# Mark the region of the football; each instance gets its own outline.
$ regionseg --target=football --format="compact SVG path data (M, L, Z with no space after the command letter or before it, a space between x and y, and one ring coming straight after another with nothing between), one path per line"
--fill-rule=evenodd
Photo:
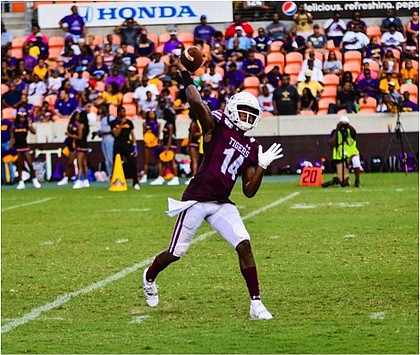
M195 46L191 46L187 48L186 48L182 54L181 55L180 59L181 63L188 71L193 73L194 72L202 65L203 61L203 54L199 48Z

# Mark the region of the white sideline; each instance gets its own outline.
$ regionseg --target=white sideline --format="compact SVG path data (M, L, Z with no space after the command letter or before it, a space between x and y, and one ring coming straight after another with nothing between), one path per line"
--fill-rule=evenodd
M154 259L154 256L133 265L103 280L99 281L77 291L66 294L58 297L52 302L34 309L29 313L8 323L1 327L1 334L6 333L39 317L43 312L47 312L64 304L70 301L71 299L83 294L86 294L99 288L101 288L112 282L120 279L151 263ZM255 216L288 200L300 194L300 192L295 192L274 202L250 213L243 217L244 220ZM192 243L196 243L203 240L212 235L218 233L214 230L205 233L195 238Z
M0 211L3 211L1 212L14 209L18 208L32 205L41 203L46 202L52 199L53 198L45 198L43 199L34 201L18 205L8 207L4 208Z

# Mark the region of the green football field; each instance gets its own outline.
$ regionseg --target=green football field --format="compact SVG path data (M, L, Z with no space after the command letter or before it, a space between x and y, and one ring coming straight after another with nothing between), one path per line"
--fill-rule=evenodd
M199 230L187 254L157 277L161 303L154 309L145 306L141 286L142 272L157 253L167 247L175 220L166 216L167 197L179 199L185 187L145 186L139 191L109 192L107 184L93 183L90 189L75 190L50 183L37 191L28 184L26 190L18 191L11 187L2 188L2 353L63 354L166 354L170 353L301 354L361 353L378 354L413 354L419 351L419 272L418 248L419 226L419 173L363 174L362 188L316 187L299 187L298 177L266 177L256 197L248 199L242 195L241 186L237 185L232 195L251 235L264 303L275 317L269 321L253 321L248 318L249 302L245 283L241 276L235 251L204 223Z

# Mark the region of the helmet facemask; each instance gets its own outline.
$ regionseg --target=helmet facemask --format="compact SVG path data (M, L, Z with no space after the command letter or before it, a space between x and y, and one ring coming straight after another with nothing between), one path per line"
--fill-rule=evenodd
M258 101L253 95L245 92L243 92L233 96L229 101L226 106L225 112L229 118L240 130L245 131L251 130L257 126L261 117L261 112ZM241 121L241 114L245 118Z

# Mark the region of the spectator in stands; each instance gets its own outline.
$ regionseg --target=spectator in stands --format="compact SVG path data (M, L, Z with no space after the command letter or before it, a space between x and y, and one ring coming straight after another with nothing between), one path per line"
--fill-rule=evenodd
M274 41L283 41L285 37L286 37L288 32L287 33L286 25L282 22L280 22L280 18L279 13L275 12L272 17L272 23L271 23L267 26L265 30L269 38L270 38Z
M141 84L140 76L139 76L137 68L134 66L129 66L128 69L128 75L126 78L124 89L123 91L128 92L134 92Z
M281 79L282 75L281 75L279 66L275 65L267 74L266 72L266 80L267 78L266 84L268 84L273 87L273 90L279 86L279 82ZM263 81L264 82L265 82L264 78Z
M356 109L356 103L357 97L356 92L353 88L350 82L344 82L343 89L338 91L336 100L336 104L330 104L328 110L328 114L334 113L338 113L340 110L345 109L347 113L357 112Z
M255 50L256 51L265 55L265 56L271 52L270 46L272 42L272 40L267 36L263 27L259 27L261 28L258 28L258 36L253 38L253 42L252 45Z
M352 73L349 71L345 71L342 75L337 89L338 91L343 90L344 86L344 84L348 82L354 91L355 89L356 91L356 83L354 82Z
M304 37L297 35L297 27L293 25L288 34L284 39L284 43L281 49L284 55L285 54L292 52L298 52L302 54L303 55L306 48L306 45Z
M221 45L222 44L216 43L213 50L211 51L210 56L211 64L220 67L224 68L226 64L227 57L227 53L225 49L226 48Z
M18 59L17 62L16 67L14 71L14 74L22 76L24 72L26 72L25 68L25 64L23 60L22 59Z
M68 71L69 72L74 72L75 69L77 65L78 59L77 55L74 54L73 49L67 46L64 47L64 52L61 57L61 58L63 61L64 66Z
M161 59L163 54L159 53L155 53L153 56L152 61L145 66L143 72L143 76L147 77L148 80L154 79L157 80L164 77L168 71L168 68L166 64Z
M97 45L95 42L95 36L93 35L90 35L86 36L84 45L88 46L90 50L89 52L92 56L96 56L96 55L101 53L102 50L101 45ZM83 50L83 45L82 48Z
M273 113L274 113L273 97L273 93L270 93L268 87L264 84L261 89L261 92L258 97L258 101L260 105L262 111Z
M1 52L2 56L5 54L8 49L11 49L12 45L13 37L12 33L10 31L6 29L5 25L2 21L1 24Z
M65 67L64 63L64 59L63 57L59 57L58 59L57 57L57 66L55 70L58 72L58 76L64 79L68 74L69 72L67 68Z
M16 89L16 87L13 81L9 83L9 89L6 93L2 95L1 104L2 102L2 108L8 107L17 108L22 104L22 91Z
M370 73L371 78L376 80L377 78L378 80L378 76L376 72L370 69L370 62L367 61L362 64L362 70L357 79L356 78L356 83L357 83L362 80L365 79L364 71L368 70Z
M221 31L217 31L214 36L214 40L212 44L212 48L215 48L217 44L218 44L224 48L226 49L227 47L227 41L224 37L223 33Z
M38 112L34 117L34 122L41 122L45 123L49 122L53 122L53 112L51 111L49 103L47 101L43 101L42 104L43 105L39 108Z
M157 121L156 112L153 110L148 110L145 115L145 120L143 123L143 128L144 150L144 173L139 183L146 183L149 173L149 167L153 157L153 151L158 145L160 134L160 125Z
M361 98L365 99L368 97L372 97L376 99L377 100L379 100L379 94L380 96L379 87L379 80L371 78L371 71L367 68L365 68L363 74L364 74L364 78L358 81L357 86L357 88Z
M96 55L93 62L89 67L88 70L90 74L90 75L95 76L99 74L102 78L107 78L109 72L109 68L108 67L104 62L102 55Z
M78 56L81 54L81 50L79 44L80 43L75 42L71 36L67 36L65 39L65 47L68 47L72 49L74 54L77 56Z
M78 103L77 99L73 97L71 98L66 90L62 90L59 97L56 101L54 105L54 118L69 119L70 117L73 113L78 107Z
M386 50L385 54L382 60L382 64L383 68L385 68L387 63L387 71L392 72L390 73L397 73L397 70L396 70L399 64L399 62L395 56L392 50L388 49L389 50Z
M143 118L146 117L146 113L149 111L154 111L157 109L158 103L155 96L155 99L151 91L146 91L146 98L139 101L138 104L138 114L142 116Z
M114 138L112 134L112 130L111 123L115 120L114 116L110 114L109 109L109 105L101 105L100 112L101 119L100 122L100 130L97 132L98 136L102 138L101 146L103 155L105 159L105 163L108 177L110 180L112 176L113 166L113 156Z
M6 60L2 60L1 77L1 83L7 85L11 79L12 71L8 69L7 62Z
M152 83L149 83L147 76L143 75L142 79L141 80L141 85L136 88L133 95L133 102L139 105L141 101L142 101L146 100L147 96L146 94L149 90L152 94L152 100L155 100L159 95L159 91L156 85ZM140 106L139 108L139 112L140 110Z
M87 138L89 133L89 124L87 116L87 112L85 110L78 112L76 111L77 134L70 134L66 130L66 134L71 138L75 139L76 143L77 172L77 179L73 185L73 189L86 188L90 186L88 176L88 159L89 147L87 142Z
M206 103L209 107L211 111L214 111L220 109L220 103L217 98L216 98L213 96L211 96L211 88L210 88L206 86L206 87L203 88L202 97L202 101Z
M370 38L369 44L365 47L364 54L364 58L376 61L380 64L382 63L382 59L384 54L384 50L382 46L378 42L378 38L375 36Z
M86 69L87 68L93 63L94 59L93 53L91 48L86 44L81 47L81 53L78 58L78 66L81 66L85 68Z
M27 101L28 101L28 103L36 106L40 106L42 101L43 101L43 98L47 91L45 83L41 81L38 75L34 74L33 76L33 80L34 81L29 84Z
M137 56L142 57L149 57L151 60L155 51L155 46L154 42L147 37L147 31L145 30L141 30L139 40L136 47L135 48L135 52Z
M40 50L38 46L36 46L37 39L34 39L27 44L24 45L28 46L29 50L29 55L35 58L36 59L38 59L40 54Z
M306 44L307 48L315 49L316 50L322 52L320 53L324 53L326 49L328 39L327 38L324 34L322 34L320 30L320 26L316 23L313 27L313 33L308 36Z
M108 34L104 39L102 44L101 47L102 50L105 50L105 45L110 43L112 52L113 52L117 53L120 48L119 43L120 45L121 39L118 41L114 40L113 36L112 34Z
M402 111L405 112L417 112L419 111L419 107L418 106L415 102L411 101L410 100L410 96L408 91L404 91L403 96L402 107Z
M41 80L46 81L46 80L48 77L48 69L43 59L39 59L38 62L38 64L34 67L33 72L33 74L36 74Z
M301 3L298 7L297 13L293 15L293 21L295 22L297 29L297 34L301 36L306 40L308 36L312 33L311 29L311 25L313 22L313 18L312 14L305 10L305 4Z
M134 65L136 62L136 57L133 53L129 53L128 51L128 47L127 43L123 42L122 42L120 46L120 51L122 60L128 68L130 65Z
M290 84L290 76L288 73L284 73L281 82L281 86L276 88L273 94L274 115L296 115L301 111L301 106L300 97L295 87Z
M12 72L15 71L17 64L17 58L13 57L12 54L11 49L8 49L2 57L2 61L5 61L7 65L7 69L9 72L9 76L11 76Z
M228 68L231 63L235 63L237 66L238 70L241 70L244 59L247 57L247 51L239 47L239 39L235 38L231 38L233 39L233 48L228 50L226 53L227 61L227 66Z
M72 88L81 96L83 95L85 91L89 86L88 81L83 75L84 69L80 66L76 68L76 71L77 75L70 78L69 81Z
M74 42L78 44L80 39L81 40L85 38L86 33L86 29L85 24L83 18L79 16L77 6L73 5L71 8L71 14L64 17L59 21L59 25L62 30L72 37Z
M299 82L305 81L305 76L308 70L311 72L311 80L314 81L318 81L322 86L324 82L324 78L322 70L314 66L314 59L310 58L309 58L305 64L305 66L302 66L302 69L299 74L297 80Z
M194 30L194 41L195 45L198 41L203 41L203 43L211 45L213 41L215 33L217 32L213 26L207 24L207 16L205 15L201 15L200 20L200 25L196 26Z
M381 27L381 31L382 33L387 32L390 30L390 25L395 25L397 31L402 32L404 31L403 25L401 19L395 16L395 10L393 9L387 9L386 13L386 17L382 22Z
M18 190L25 189L25 184L23 178L23 172L25 168L25 161L29 168L32 181L35 188L39 188L42 186L39 182L36 177L34 167L33 169L32 159L29 146L27 142L27 137L28 133L36 134L36 131L32 123L32 121L28 116L27 112L24 108L20 108L17 113L11 133L11 138L10 143L17 152L18 154L18 158L17 163L18 173L20 180L17 187Z
M225 73L224 78L229 78L230 85L232 85L241 90L244 86L244 81L245 77L243 73L239 70L237 68L237 64L233 62L229 64L228 69Z
M352 50L363 52L364 48L369 44L369 38L361 31L361 27L357 26L359 25L353 25L355 26L350 26L350 27L344 35L343 40L342 38L343 46L342 51L344 52Z
M312 111L315 115L318 111L318 102L316 97L312 94L311 90L307 87L306 87L302 90L301 101L301 110L310 111Z
M343 68L342 62L337 59L337 55L334 51L330 51L326 60L324 61L323 66L323 73L326 74L335 74L339 76L342 74Z
M313 66L314 67L322 71L323 65L322 61L315 56L315 50L312 49L308 51L307 50L308 58L304 59L302 63L302 68L309 69L308 62L312 62Z
M407 34L407 41L402 44L403 58L406 58L414 60L419 61L419 54L418 39L418 35L411 34Z
M17 90L20 90L21 92L26 94L27 92L28 87L24 81L22 75L18 74L20 73L15 72L13 75L13 82Z
M313 73L312 69L307 69L304 74L305 80L303 81L298 82L297 89L298 93L302 98L303 89L306 87L310 89L312 93L313 96L319 99L321 95L323 90L323 86L317 81L313 78L312 79Z
M42 40L42 34L40 33L38 33L35 38L30 41L34 44L34 47L38 47L39 54L38 55L38 59L40 58L46 60L47 60L49 56L49 52L48 43L44 43Z
M390 24L389 29L389 31L383 33L381 39L381 43L385 50L392 49L397 49L402 52L402 45L405 41L404 35L400 32L395 30L397 29L396 28L395 24Z
M64 78L60 77L57 69L53 70L51 70L50 73L47 84L48 94L49 95L54 94L58 94L58 92L60 89Z
M107 69L111 69L112 65L113 65L114 59L117 53L113 51L110 43L106 43L104 47L104 49L103 56L102 54L104 64L109 68Z
M163 54L171 54L173 50L178 49L184 50L184 46L182 42L177 38L177 32L176 30L172 30L168 33L170 34L170 38L169 40L165 42L163 49Z
M127 74L129 65L123 62L122 55L119 53L117 53L114 59L113 63L111 67L111 74L114 68L117 68L120 74L125 77Z
M408 40L408 38L417 38L419 35L419 13L418 9L415 9L411 11L412 17L410 21L406 24L405 28L405 32Z
M22 55L23 53L22 59L24 63L25 71L32 72L33 68L37 65L37 58L36 60L33 56L29 55L29 47L24 45L22 49Z
M353 13L352 18L347 24L347 31L355 31L357 27L358 31L359 31L365 34L366 34L367 25L366 24L361 18L361 14L360 11L356 10Z
M346 31L346 26L345 22L341 19L341 15L339 12L335 12L332 18L327 20L324 24L323 27L326 34L328 40L333 40L334 44L334 46L338 48L340 45L342 41L344 34Z
M226 30L225 35L225 39L228 40L236 35L236 29L237 25L242 27L244 31L246 36L251 38L253 35L254 30L250 24L242 20L240 15L236 14L235 16L234 14L234 23L231 24Z
M250 38L246 37L244 33L244 29L240 26L236 26L235 30L236 32L235 36L230 38L228 42L228 50L230 50L234 48L234 41L239 41L239 48L243 50L248 51L252 46L252 44Z
M110 82L109 84L105 86L105 90L102 94L102 97L100 98L95 102L95 106L99 107L100 105L105 104L114 104L112 105L118 106L122 104L123 95L119 89L118 86L119 85L115 82Z
M211 64L210 64L208 68L206 73L203 75L202 79L203 85L210 85L212 89L216 90L220 87L220 83L224 80L223 79L222 75L218 72L215 71L215 65Z
M126 81L125 77L121 74L118 67L116 66L114 66L111 71L111 73L105 81L105 85L108 85L113 82L116 83L119 92L120 91L121 93L123 86L124 86Z
M247 58L243 61L242 69L241 69L245 76L245 77L254 76L258 77L261 81L263 74L264 76L264 66L261 60L257 58L255 58L255 53L251 51L247 54Z
M145 30L145 27L141 25L137 22L131 17L130 18L126 18L124 22L120 25L115 27L114 32L121 37L121 42L123 42L134 47L137 45L137 39L139 35L142 30Z
M401 69L400 74L401 74L401 78L403 83L410 83L417 85L418 83L418 76L419 74L417 69L413 67L413 64L411 59L406 59L405 62L405 67Z

